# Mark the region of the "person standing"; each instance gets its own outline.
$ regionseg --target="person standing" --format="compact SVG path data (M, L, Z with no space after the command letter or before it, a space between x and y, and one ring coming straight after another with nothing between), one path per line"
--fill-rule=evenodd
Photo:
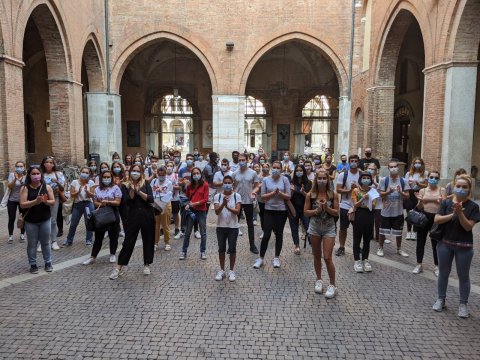
M380 201L376 201L375 205L374 216L374 239L377 243L379 240L379 234L381 222L381 210L383 207L383 201L379 200ZM379 184L381 179L379 175L377 173L377 169L375 163L371 163L367 165L367 172L368 172L372 175L373 187L378 190Z
M194 167L194 161L193 154L186 154L186 165L179 170L178 173L179 185L180 183L182 190L189 183L191 182L192 171ZM186 225L185 208L184 204L181 208L181 232L174 238L179 238L185 234ZM194 224L195 237L199 239L202 238L198 229L198 224L197 220ZM182 191L180 196L186 198L186 194Z
M368 165L372 163L375 164L378 170L380 169L380 163L378 159L372 157L372 149L371 147L367 147L366 149L365 147L365 154L364 152L365 157L360 160L360 164L359 166L362 171L364 171L367 169Z
M312 182L314 182L313 181L315 177L315 171L312 170L313 166L313 165L311 160L305 160L304 162L304 166L308 180Z
M264 220L265 206L265 202L262 198L261 196L257 195L258 205L259 209L260 223L262 231L262 232L259 237L261 241L262 237L263 239L264 231ZM263 179L269 177L270 175L270 165L269 163L266 163L262 164L261 174L259 177L259 183L261 184L263 183Z
M308 178L304 166L296 164L293 179L290 186L291 190L291 202L295 209L295 217L289 218L289 222L292 234L292 238L294 245L294 254L300 255L299 221L305 229L308 229L309 223L309 219L305 216L304 211L305 198L312 188L312 182Z
M408 182L410 189L408 192L410 196L404 202L404 209L408 212L414 209L417 204L418 200L415 194L421 189L425 189L428 185L428 174L425 169L425 165L423 159L417 157L413 159L411 164L410 169L405 176L405 181ZM412 231L412 225L407 219L407 229L406 240L417 240L417 233L414 231Z
M350 166L347 162L347 155L343 154L342 153L340 160L340 161L337 165L337 173L340 174L344 172L346 172L350 170Z
M154 199L158 199L164 202L168 203L164 211L155 216L155 235L154 239L155 243L154 249L157 250L160 239L160 227L163 232L163 238L165 245L165 251L171 251L170 238L170 229L171 207L170 203L173 192L173 185L170 180L166 178L166 167L160 166L157 171L157 176L151 183Z
M336 167L337 166L333 165L333 159L332 155L328 154L325 156L325 160L322 166L328 172L330 181L332 182L332 189L334 189L334 183L336 176Z
M238 165L239 159L239 155L241 154L237 151L233 151L232 154L232 160L230 163L230 171L232 171L232 173L238 170L239 168L239 163Z
M282 174L291 176L294 170L294 165L292 161L290 160L290 156L289 152L284 152L283 155L283 159L281 162L282 170Z
M174 234L174 238L177 239L176 235L177 236L180 232L179 226L180 224L180 216L179 218L180 208L179 193L181 188L178 181L178 174L173 171L174 167L174 162L170 161L166 163L166 178L171 182L173 187L173 191L171 203L172 213L174 221L175 230Z
M202 170L199 168L202 173L205 180L208 184L209 188L209 196L207 204L207 214L211 203L213 202L213 198L217 190L214 184L214 175L221 169L218 165L218 154L214 152L209 154L209 161Z
M21 188L25 185L26 171L26 165L24 161L17 161L15 164L15 172L11 172L8 177L7 184L8 189L10 189L10 193L8 197L7 207L8 215L8 231L9 235L8 239L8 243L13 243L13 234L17 211L18 208L20 211L20 192ZM25 242L25 228L23 227L19 230L21 231L20 238L20 242Z
M213 186L215 187L216 193L220 193L224 190L222 190L223 186L223 180L225 176L232 176L233 173L230 171L229 167L229 163L228 159L224 158L221 162L220 169L219 171L215 172L213 179Z

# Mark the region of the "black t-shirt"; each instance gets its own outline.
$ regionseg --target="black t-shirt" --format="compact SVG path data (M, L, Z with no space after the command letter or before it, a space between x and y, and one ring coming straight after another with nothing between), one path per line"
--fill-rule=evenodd
M446 240L450 242L467 243L473 243L473 236L472 231L466 231L460 223L458 216L454 216L451 221L445 222L445 229L443 237ZM474 220L476 223L480 221L480 212L479 207L474 201L468 200L463 203L463 211L465 215L468 220ZM452 200L448 199L442 201L440 208L438 212L439 215L447 215L452 213L454 204Z
M44 203L40 203L31 207L28 209L24 209L23 215L26 222L35 223L41 223L51 218L50 206ZM36 199L40 195L48 195L47 185L44 183L42 183L39 188L35 189L28 185L27 188L27 201L31 201Z
M360 161L360 169L365 170L368 165L368 164L373 163L376 165L378 171L379 168L380 170L380 163L378 159L372 158L368 159L366 158L362 158Z

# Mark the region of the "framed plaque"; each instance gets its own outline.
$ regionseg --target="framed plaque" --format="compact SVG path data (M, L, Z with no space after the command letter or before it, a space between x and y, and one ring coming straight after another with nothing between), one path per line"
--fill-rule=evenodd
M290 124L278 124L277 127L277 149L279 150L283 150L288 151L290 147Z
M127 121L127 147L140 147L140 121Z

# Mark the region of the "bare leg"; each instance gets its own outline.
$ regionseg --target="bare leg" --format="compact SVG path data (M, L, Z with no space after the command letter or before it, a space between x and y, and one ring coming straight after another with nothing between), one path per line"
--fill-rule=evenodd
M335 286L335 267L332 256L334 246L335 242L335 238L324 238L323 241L323 255L330 281L330 284Z
M322 263L322 238L318 236L310 235L312 250L314 258L314 267L317 278L317 280L321 280L322 279L321 275Z

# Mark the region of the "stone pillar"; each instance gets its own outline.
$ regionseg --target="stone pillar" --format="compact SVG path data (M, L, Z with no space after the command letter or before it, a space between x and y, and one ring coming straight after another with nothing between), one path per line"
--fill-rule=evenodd
M349 149L350 133L350 122L351 106L351 102L346 95L339 98L339 107L338 130L338 136L337 138L338 142L336 145L336 154L335 159L340 159L341 154L348 154Z
M235 150L243 152L244 148L244 122L245 100L245 96L241 95L212 95L213 111L212 125L213 129L213 150L219 154L220 158L224 157L231 158L231 153Z
M117 94L111 94L91 92L85 94L87 99L89 146L89 153L98 153L100 156L100 161L105 161L110 162L112 156L115 151L119 153L121 158L123 158L122 151L121 105L121 97Z

